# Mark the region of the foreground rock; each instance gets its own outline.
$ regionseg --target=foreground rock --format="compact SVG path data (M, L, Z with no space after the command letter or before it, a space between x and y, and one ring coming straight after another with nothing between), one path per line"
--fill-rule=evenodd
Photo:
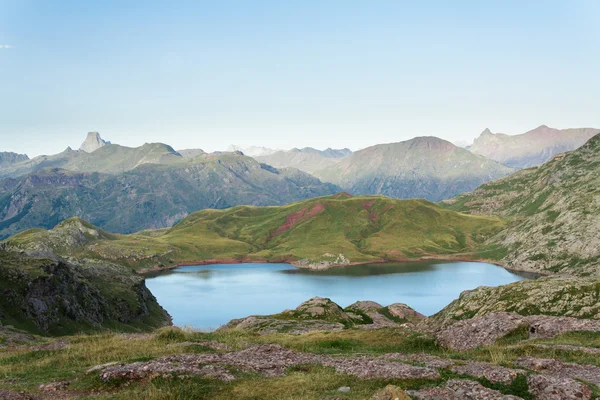
M428 325L441 327L453 324L457 321L481 317L492 312L511 312L524 316L538 315L559 316L592 319L600 319L600 303L598 299L598 289L600 282L594 279L558 276L529 280L525 280L497 287L482 287L461 293L460 297L438 313L428 319Z
M405 392L400 388L396 386L392 385L388 385L388 386L374 394L370 400L409 400L411 399L406 392Z
M596 366L567 363L558 360L550 359L542 359L530 357L524 357L517 360L516 364L522 367L559 378L567 378L581 380L600 386L600 367Z
M72 261L39 259L4 251L0 248L0 282L7 282L0 296L0 321L9 321L17 327L44 334L61 335L89 330L94 331L107 327L112 329L149 330L171 324L171 319L167 312L161 307L146 286L143 278L137 275L129 268L107 262L84 260ZM26 335L2 329L2 336L10 336L12 341L29 341Z
M363 301L357 302L344 309L329 299L316 297L300 304L295 310L287 310L279 314L264 316L253 316L232 320L218 330L243 330L262 334L281 333L301 334L313 331L336 331L352 327L375 329L390 327L396 327L403 323L420 320L423 316L405 304L396 304L386 307L371 301Z
M600 320L579 319L568 317L557 317L542 315L522 316L515 313L495 312L483 316L457 322L452 325L438 329L432 328L438 343L443 346L455 350L466 350L493 344L498 340L521 329L527 331L530 338L550 338L568 332L586 331L591 332L600 332Z
M439 400L441 399L448 400L518 400L523 398L510 395L505 395L498 391L487 388L476 382L467 380L449 380L445 387L437 388L428 388L415 391L408 391L409 395L418 400Z
M257 345L241 351L221 354L183 354L162 358L147 362L142 362L105 368L100 373L101 380L105 382L122 379L135 380L158 377L171 377L179 375L194 375L211 377L224 381L236 379L228 368L233 368L248 372L253 372L269 377L283 376L289 367L304 364L317 364L334 368L337 372L351 375L361 378L431 379L439 379L439 373L434 369L423 367L417 367L405 364L367 357L347 358L337 358L320 355L301 353L286 349L277 345Z
M584 384L568 378L558 378L550 376L540 375L531 375L528 379L528 384L530 392L534 395L536 400L584 400L591 399L592 393L589 387Z

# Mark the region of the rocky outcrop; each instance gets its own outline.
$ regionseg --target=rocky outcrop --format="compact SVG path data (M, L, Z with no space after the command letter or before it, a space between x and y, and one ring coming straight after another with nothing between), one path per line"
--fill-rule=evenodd
M11 152L0 152L0 168L7 166L9 166L20 162L29 160L28 156L24 154L19 154Z
M568 332L600 332L600 320L580 319L568 317L557 317L541 315L524 316L514 313L500 313L487 314L483 316L457 322L449 326L435 330L435 335L438 343L443 346L455 350L467 350L496 343L500 339L518 330L527 331L530 339L543 338L550 338Z
M103 140L98 132L89 132L85 140L81 145L79 150L84 151L88 153L91 153L100 148L111 143L107 141Z
M280 333L302 334L313 331L336 331L352 327L368 329L377 329L389 327L397 327L406 322L420 320L420 314L403 304L403 315L414 315L414 317L398 318L389 313L388 308L371 301L364 301L355 303L344 309L329 299L316 297L304 302L293 310L287 310L279 314L267 316L253 316L233 320L218 329L222 331L229 330L243 330L263 334Z
M312 259L304 259L297 261L293 262L293 265L299 268L302 268L314 270L326 270L330 268L350 265L351 263L349 259L343 254L336 255L329 253L325 253L318 260Z
M154 297L146 287L143 279L128 269L114 264L98 262L90 262L77 264L60 260L55 261L29 258L0 252L0 281L4 283L0 288L0 320L4 324L8 324L47 334L59 335L88 330L98 330L104 327L148 330L172 323L169 315L159 306Z
M600 319L600 281L594 279L557 276L541 278L534 280L525 280L497 287L482 287L461 293L460 297L435 315L427 319L427 324L431 326L446 326L461 320L465 320L495 312L511 312L524 316L540 315L595 319ZM530 323L538 324L541 331L551 329L543 325L544 317L537 320L531 318Z

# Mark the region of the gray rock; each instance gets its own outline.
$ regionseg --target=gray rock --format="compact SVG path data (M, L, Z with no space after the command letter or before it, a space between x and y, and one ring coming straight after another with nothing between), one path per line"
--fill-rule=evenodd
M534 395L536 400L584 400L591 399L592 393L589 387L584 384L568 378L557 378L552 376L542 375L530 375L528 381L529 391Z

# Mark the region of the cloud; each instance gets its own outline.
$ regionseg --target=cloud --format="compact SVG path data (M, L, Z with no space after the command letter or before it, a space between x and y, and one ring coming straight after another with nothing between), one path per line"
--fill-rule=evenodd
M11 49L12 47L11 45L1 44L0 45L0 49Z

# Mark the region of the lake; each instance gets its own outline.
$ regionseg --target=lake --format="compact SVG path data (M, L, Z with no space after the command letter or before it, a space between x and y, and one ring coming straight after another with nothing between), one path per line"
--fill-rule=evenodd
M525 279L498 266L486 263L465 262L428 261L422 262L371 264L334 268L324 271L314 271L296 268L288 264L227 264L181 267L148 277L146 283L161 305L171 314L175 325L192 327L204 330L215 329L233 319L254 315L272 314L297 307L300 303L314 296L326 297L345 307L359 300L373 300L385 306L397 302L405 303L424 315L432 315L446 306L463 291L481 286L498 286Z

